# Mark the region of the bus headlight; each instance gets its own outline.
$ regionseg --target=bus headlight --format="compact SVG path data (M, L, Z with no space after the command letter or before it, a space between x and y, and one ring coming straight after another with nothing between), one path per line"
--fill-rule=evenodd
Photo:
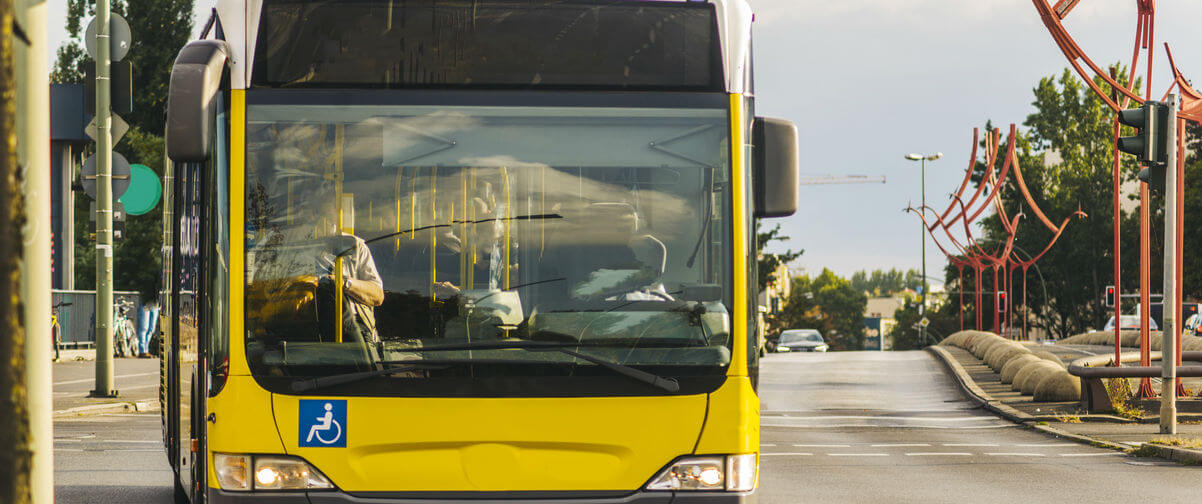
M298 458L278 456L255 456L254 461L255 490L329 489L334 487L327 478L306 462Z
M333 489L333 485L324 475L302 459L288 456L264 455L214 454L214 463L218 482L222 489L236 491Z
M738 455L702 457L688 457L677 460L659 474L645 487L649 490L710 490L749 491L755 489L758 467L755 454L742 454Z

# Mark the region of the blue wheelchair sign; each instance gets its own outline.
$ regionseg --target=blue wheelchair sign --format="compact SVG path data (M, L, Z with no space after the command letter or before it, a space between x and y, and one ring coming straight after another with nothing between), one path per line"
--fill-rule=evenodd
M345 447L347 435L347 405L345 400L299 400L299 447Z

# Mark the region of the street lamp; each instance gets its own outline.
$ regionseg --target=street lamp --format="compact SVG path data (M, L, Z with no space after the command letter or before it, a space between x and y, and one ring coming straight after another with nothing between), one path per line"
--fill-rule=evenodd
M920 316L924 316L927 302L928 288L925 255L926 230L925 225L920 219L922 244L922 294L920 308ZM922 212L926 211L925 198L925 163L927 160L934 161L939 159L944 155L940 152L928 155L913 153L905 155L905 159L913 161L919 161L921 164L922 208ZM925 339L925 327L920 327L920 336Z

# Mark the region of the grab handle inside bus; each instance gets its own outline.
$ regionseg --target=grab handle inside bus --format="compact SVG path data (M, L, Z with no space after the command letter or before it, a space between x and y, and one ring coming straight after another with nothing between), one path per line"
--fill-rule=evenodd
M753 146L752 167L754 198L754 217L785 217L794 214L798 205L799 175L799 165L798 156L799 146L797 128L791 121L772 118L756 117L753 124L752 140Z
M173 162L203 162L209 158L216 130L216 106L220 102L214 99L219 91L228 58L229 48L226 42L217 40L197 40L189 43L180 51L172 69L169 87L165 136L167 155Z

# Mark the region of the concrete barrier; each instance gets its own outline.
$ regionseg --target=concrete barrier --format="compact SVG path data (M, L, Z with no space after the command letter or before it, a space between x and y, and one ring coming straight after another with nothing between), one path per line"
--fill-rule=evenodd
M1040 361L1039 357L1031 353L1016 356L1003 366L1000 373L1001 379L1001 383L1005 384L1009 384L1013 383L1015 376L1021 368L1028 364Z
M1030 363L1024 366L1016 373L1012 382L1012 390L1018 392L1022 392L1026 383L1038 369L1058 369L1061 367L1045 360L1041 359L1038 361ZM1025 394L1029 395L1033 390L1034 385L1033 383Z
M1081 396L1081 384L1078 378L1069 374L1066 369L1060 368L1038 382L1033 391L1033 400L1039 402L1070 401L1079 401Z

